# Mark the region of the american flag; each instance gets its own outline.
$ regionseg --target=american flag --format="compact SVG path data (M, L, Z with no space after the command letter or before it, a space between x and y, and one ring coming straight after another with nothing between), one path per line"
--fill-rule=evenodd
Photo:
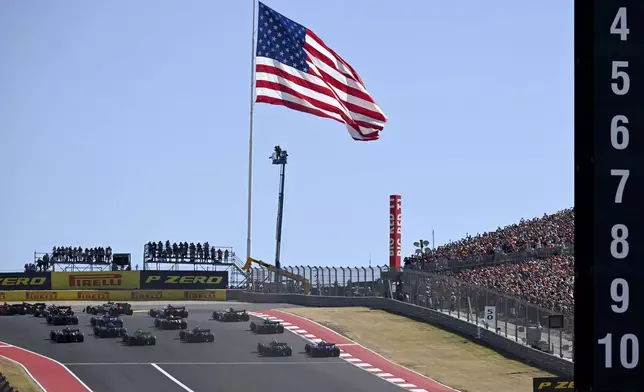
M256 56L256 102L260 102L283 106L322 117L331 118L346 124L348 131L354 140L366 141L378 139L387 119L366 89L361 79L353 68L309 29L289 19L263 4L259 2Z

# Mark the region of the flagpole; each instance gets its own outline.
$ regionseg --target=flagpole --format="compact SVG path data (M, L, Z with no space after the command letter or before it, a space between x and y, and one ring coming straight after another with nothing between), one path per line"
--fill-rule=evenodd
M252 200L253 170L253 144L254 122L255 83L255 40L256 6L256 0L252 0L253 6L252 5L253 12L252 25L251 66L250 106L250 120L248 158L248 181L247 220L246 258L243 262L247 262L251 254Z

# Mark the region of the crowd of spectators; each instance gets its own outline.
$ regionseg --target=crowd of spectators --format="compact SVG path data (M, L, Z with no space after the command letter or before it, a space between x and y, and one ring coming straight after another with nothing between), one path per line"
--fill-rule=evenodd
M217 248L214 246L211 247L208 242L194 244L196 243L181 242L177 244L176 242L171 244L170 241L166 241L165 245L160 241L158 242L148 242L145 246L145 255L146 261L155 262L182 262L197 263L228 262L230 258L234 256L233 250Z
M469 268L451 272L450 275L466 283L496 290L514 296L519 297L530 303L549 309L557 310L566 313L573 313L574 303L574 257L570 255L558 255L542 260L532 260L520 263L511 263L474 268Z
M523 218L519 223L500 228L493 232L488 232L472 236L467 234L465 238L429 250L421 254L405 258L405 266L414 266L422 268L423 264L433 263L445 260L460 260L464 261L475 260L487 255L510 253L520 251L548 248L570 244L574 244L574 209L570 208L550 215L546 214L542 217L527 220Z
M574 209L570 208L550 215L546 214L542 217L528 220L522 219L519 223L500 228L495 231L466 237L460 240L405 258L405 268L424 269L449 260L452 267L452 271L442 271L444 275L452 276L466 283L495 290L521 298L532 304L566 313L572 313L574 306L573 290L574 286L574 257L557 251L549 257L538 259L526 259L522 261L491 265L472 266L472 262L489 255L504 254L548 248L557 248L574 244Z
M107 264L111 263L112 255L112 248L108 246L107 248L99 247L89 248L75 247L66 247L52 247L51 261L55 263L100 264Z

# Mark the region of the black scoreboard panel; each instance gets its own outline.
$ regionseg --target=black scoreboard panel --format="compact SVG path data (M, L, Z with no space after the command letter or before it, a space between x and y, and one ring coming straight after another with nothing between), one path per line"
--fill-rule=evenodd
M580 391L644 391L644 222L644 0L598 0L585 2L577 0L575 4L575 157L576 167L575 192L577 243L576 265L575 356L575 388Z

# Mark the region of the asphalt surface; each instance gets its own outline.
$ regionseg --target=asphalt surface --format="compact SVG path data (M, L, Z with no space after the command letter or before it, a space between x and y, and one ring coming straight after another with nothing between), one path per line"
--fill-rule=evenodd
M79 327L85 335L85 343L57 344L48 339L49 332L53 327L47 325L44 319L30 316L0 317L0 340L45 355L64 364L95 392L138 392L149 391L178 392L289 391L326 392L331 391L398 392L402 389L339 358L309 358L304 352L305 339L290 332L277 335L256 335L250 332L248 322L226 323L211 320L212 311L227 307L244 308L248 311L293 306L280 304L226 303L189 305L188 329L198 325L203 328L210 328L215 335L215 343L181 343L177 331L162 331L154 328L152 319L145 312L123 317L124 325L131 333L139 328L153 332L157 338L156 346L130 347L123 345L120 338L102 339L93 336L89 320L91 316L81 312L83 305L74 305L73 309L79 317ZM268 343L274 338L286 342L293 347L293 356L282 358L259 357L256 352L257 342ZM135 304L134 309L149 309L149 306ZM163 307L161 303L153 307Z

